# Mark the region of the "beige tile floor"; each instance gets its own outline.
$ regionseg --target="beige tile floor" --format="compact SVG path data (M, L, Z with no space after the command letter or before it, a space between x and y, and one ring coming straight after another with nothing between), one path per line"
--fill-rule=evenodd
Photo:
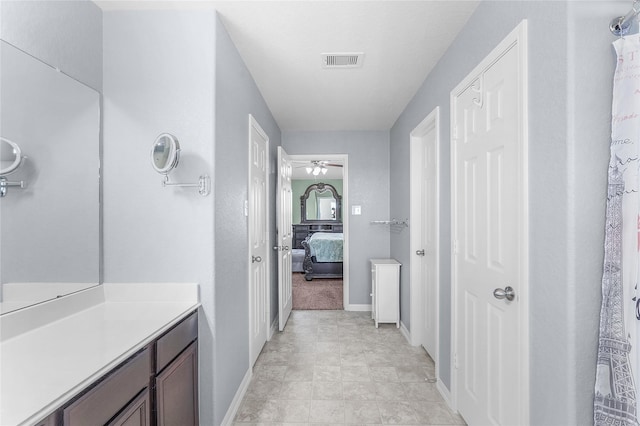
M276 333L265 346L255 365L252 380L237 413L234 424L238 426L255 425L336 424L455 425L464 425L462 418L451 412L433 383L434 363L422 348L411 347L394 324L381 324L377 330L368 312L320 311L293 311L284 332Z

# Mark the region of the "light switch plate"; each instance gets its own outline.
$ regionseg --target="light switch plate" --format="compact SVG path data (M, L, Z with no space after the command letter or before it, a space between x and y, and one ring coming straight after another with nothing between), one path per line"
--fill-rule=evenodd
M353 205L352 208L352 215L361 215L361 206L359 205Z

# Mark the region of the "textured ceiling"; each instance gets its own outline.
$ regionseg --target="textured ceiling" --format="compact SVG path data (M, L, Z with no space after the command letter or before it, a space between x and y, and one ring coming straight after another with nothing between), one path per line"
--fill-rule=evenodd
M389 130L477 6L478 0L468 1L346 1L307 0L303 1L226 1L209 3L153 2L102 1L96 3L104 9L139 7L201 7L214 5L281 129L285 130ZM322 69L321 53L364 52L363 67L352 69Z

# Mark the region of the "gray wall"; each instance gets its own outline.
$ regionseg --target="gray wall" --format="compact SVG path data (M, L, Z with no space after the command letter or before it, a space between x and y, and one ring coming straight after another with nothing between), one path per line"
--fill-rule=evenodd
M276 177L275 154L281 138L279 129L239 54L222 23L218 21L216 28L215 168L215 295L215 311L216 335L215 358L215 424L220 424L242 380L249 368L249 345L248 223L244 213L244 201L248 199L248 143L249 114L253 115L269 138L270 157L269 188L269 200L271 235L270 248L275 244L275 193ZM271 318L277 318L277 256L271 256ZM202 424L210 424L201 419Z
M213 10L147 10L105 13L104 27L105 183L105 282L196 282L200 284L201 309L199 346L200 366L200 424L220 424L249 367L248 304L248 262L247 219L242 212L248 191L248 115L252 114L270 137L271 159L280 143L280 131L226 31ZM155 137L162 132L172 132L180 140L182 151L179 167L169 175L172 181L189 182L206 173L212 177L213 195L201 197L194 188L161 188L161 176L150 167L150 150ZM275 217L275 168L272 164L270 213ZM272 266L272 285L277 289L276 268ZM275 290L271 299L278 300Z
M568 162L567 166L569 217L569 239L566 249L570 260L567 280L568 292L567 314L570 356L566 363L569 376L570 395L575 398L575 412L570 413L575 424L591 424L593 414L592 405L597 353L603 250L608 163L611 128L611 111L613 76L617 60L611 45L615 38L608 29L608 23L612 18L626 14L631 9L627 1L568 2L568 108L566 116L568 124L567 142ZM539 334L549 333L560 321L542 323L546 316L543 307L546 299L556 297L553 288L547 287L538 301L540 309L537 317L540 322ZM533 402L539 408L554 402L551 396L539 395ZM550 349L547 344L544 361L551 362ZM532 364L532 372L537 367Z
M57 68L97 90L102 90L102 11L92 2L88 0L77 1L0 1L0 38L10 43L24 51Z
M343 204L343 217L349 216L349 303L353 305L362 305L371 304L370 266L368 262L370 258L389 258L389 243L392 232L388 226L371 225L369 221L389 219L389 133L384 131L311 132L295 131L283 132L283 146L289 155L316 154L348 154L348 191L349 205ZM362 216L351 216L351 205L362 205Z
M216 20L215 11L145 10L141 11L113 11L104 13L104 276L105 282L197 282L200 286L201 308L199 337L201 420L204 424L213 424L215 323L214 318L214 200L218 195L200 196L195 188L162 188L162 177L151 168L150 153L155 138L162 132L173 133L181 143L182 153L179 167L169 175L172 182L195 182L200 174L213 175L214 143L214 89Z
M441 106L441 232L440 361L439 372L445 386L451 387L450 342L450 175L449 124L450 92L523 18L529 21L529 72L530 264L530 290L531 424L591 424L603 249L604 210L610 129L611 83L615 61L610 44L614 39L608 31L608 24L611 19L628 11L630 4L621 2L519 2L483 1L391 130L391 213L398 218L409 214L409 132L436 106ZM391 235L391 255L410 266L409 234ZM409 274L405 273L402 280L402 321L409 326Z

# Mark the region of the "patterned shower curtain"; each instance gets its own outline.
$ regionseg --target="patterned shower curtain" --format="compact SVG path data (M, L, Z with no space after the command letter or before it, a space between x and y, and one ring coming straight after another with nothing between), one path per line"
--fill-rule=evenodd
M639 366L640 299L636 296L637 290L640 243L640 221L638 195L638 177L640 137L640 37L635 35L616 40L613 44L618 60L614 78L612 113L612 133L608 179L604 257L604 267L602 279L602 304L600 318L599 341L594 406L594 421L596 425L638 425L636 384L640 383Z

